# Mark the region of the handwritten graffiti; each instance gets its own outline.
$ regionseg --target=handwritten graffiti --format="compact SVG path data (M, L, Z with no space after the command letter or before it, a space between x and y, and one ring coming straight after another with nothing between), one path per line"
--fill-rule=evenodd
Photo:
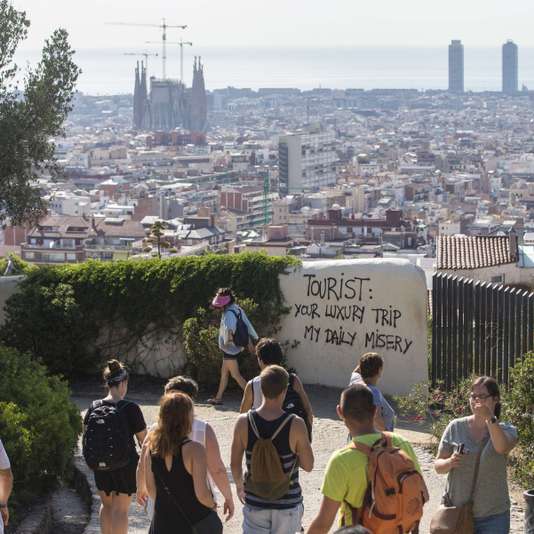
M306 316L312 319L319 318L321 317L317 311L319 306L316 302L308 305L304 304L295 304L295 317L302 316Z
M350 320L354 322L358 322L361 324L363 321L365 313L365 307L358 305L349 305L327 304L324 309L325 309L324 316L330 318L336 319L337 320L346 321Z
M391 350L405 354L406 354L413 343L413 340L409 340L404 337L392 334L385 334L378 331L368 332L365 335L365 347L372 349L381 349Z
M309 297L318 297L323 300L333 300L338 301L345 299L351 300L355 299L361 302L366 296L372 300L372 290L369 286L370 278L365 278L355 277L345 278L343 272L340 279L330 276L318 280L316 274L303 274L306 280L306 295Z

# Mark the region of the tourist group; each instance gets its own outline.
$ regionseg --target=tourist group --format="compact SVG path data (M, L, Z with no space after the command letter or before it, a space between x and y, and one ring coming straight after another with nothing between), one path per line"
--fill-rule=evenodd
M219 289L211 305L221 311L219 342L223 358L219 389L209 404L221 404L230 374L244 390L239 416L234 425L230 464L237 497L243 507L243 534L320 534L328 532L390 534L418 532L428 493L418 460L410 443L394 431L396 414L377 386L385 364L379 354L369 352L360 357L336 408L347 429L347 445L333 452L325 470L321 489L322 499L315 518L303 527L303 492L299 480L299 470L310 472L314 468L313 431L313 410L300 378L283 367L283 350L275 339L259 338L244 311L236 303L230 288ZM129 373L119 360L111 360L103 372L109 395L92 403L84 418L83 455L93 473L101 501L100 518L101 534L128 534L128 510L133 496L150 517L150 534L216 534L224 531L224 522L232 518L235 508L230 482L215 432L210 424L195 417L193 404L199 388L193 379L179 375L169 380L161 397L158 421L148 429L139 405L126 399ZM500 421L500 397L498 384L492 377L480 377L472 382L470 400L471 416L453 420L443 433L434 466L437 473L448 475L442 505L431 514L430 533L507 534L510 528L510 501L506 475L507 457L518 440L515 427ZM12 483L9 473L9 462L0 442L0 508L4 522L8 521L7 501ZM247 383L240 374L236 356L247 347L256 354L261 373ZM222 496L217 503L215 487Z

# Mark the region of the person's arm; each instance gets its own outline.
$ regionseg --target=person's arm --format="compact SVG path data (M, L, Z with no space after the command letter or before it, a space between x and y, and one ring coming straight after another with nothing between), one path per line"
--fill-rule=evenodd
M147 435L147 430L146 428L140 432L137 432L135 435L138 443L141 448L143 447L144 442Z
M9 516L8 501L12 491L13 485L13 476L12 472L10 468L0 469L0 512L5 526L7 526L9 522Z
M290 440L293 434L293 442L295 445L294 451L297 456L299 462L299 466L305 471L310 472L313 470L314 462L314 454L310 443L307 429L303 420L299 417L295 417L291 424L290 435Z
M144 440L139 460L136 471L136 485L137 489L136 494L136 501L140 506L144 506L147 504L148 496L148 492L146 482L146 452L148 448L148 440Z
M517 436L509 435L505 432L497 419L493 424L491 420L494 414L492 412L487 406L479 402L477 402L474 407L474 413L483 417L486 423L494 449L499 454L506 455L514 448L517 443Z
M221 458L219 445L215 434L211 426L207 423L206 428L206 445L207 469L217 487L218 487L225 500L224 505L224 512L227 521L233 516L235 508L232 493L225 466Z
M247 419L247 415L241 415L236 422L231 449L231 469L233 478L236 486L236 491L239 499L243 504L245 498L244 491L243 470L242 463L247 444L247 438L246 433L248 429Z
M155 478L152 469L152 460L149 447L146 447L144 453L145 458L144 461L144 482L148 496L153 500L157 499L156 498L156 487Z
M327 534L335 520L336 515L341 504L323 495L319 511L307 530L307 534Z
M441 439L438 449L438 453L434 463L435 471L439 474L447 474L452 470L458 468L461 464L461 459L462 455L454 451L453 445L454 441L452 431L452 427L455 421L452 421L447 427Z
M312 428L313 424L313 409L310 401L307 395L303 385L299 377L295 373L293 381L293 386L295 390L299 396L303 405L310 428Z
M249 380L246 385L244 391L241 403L240 409L240 413L245 413L249 411L252 407L253 403L253 397L252 384Z
M189 470L193 480L195 494L197 498L202 504L208 508L215 509L216 505L211 492L207 483L207 465L206 452L204 448L201 444L192 441L184 445L183 450L185 455L190 457L185 459L190 468Z

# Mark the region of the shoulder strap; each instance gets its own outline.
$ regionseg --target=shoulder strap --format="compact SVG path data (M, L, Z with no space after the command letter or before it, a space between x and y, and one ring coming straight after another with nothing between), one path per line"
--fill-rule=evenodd
M248 410L250 411L247 414L248 420L253 432L259 440L260 439L261 439L255 420L254 421L252 410Z
M481 445L476 457L474 474L470 494L470 501L474 500L473 499L476 487L479 471L480 462L483 451L488 443L488 439L485 439Z
M93 401L91 405L91 409L94 409L99 407L105 404L103 399L100 399L98 400Z
M277 429L270 438L272 442L273 441L281 431L288 421L292 420L295 416L294 414L288 414L288 415L282 422Z

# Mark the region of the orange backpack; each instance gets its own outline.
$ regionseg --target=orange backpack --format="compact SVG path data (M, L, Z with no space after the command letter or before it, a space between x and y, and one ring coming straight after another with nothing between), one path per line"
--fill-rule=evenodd
M383 432L381 438L370 447L354 441L350 444L351 448L358 450L368 457L367 475L368 479L368 484L362 508L358 509L351 508L353 517L353 524L361 524L375 534L403 534L411 532L417 532L420 520L423 514L423 506L428 501L429 497L426 485L422 476L417 470L411 458L401 449L393 446L391 434Z

